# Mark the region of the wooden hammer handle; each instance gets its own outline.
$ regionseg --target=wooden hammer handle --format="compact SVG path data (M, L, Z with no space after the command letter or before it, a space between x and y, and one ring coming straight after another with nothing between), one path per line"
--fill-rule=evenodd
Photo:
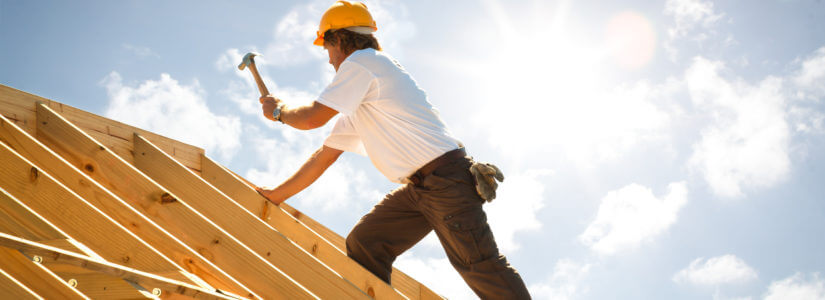
M269 92L257 70L257 69L255 64L253 60L248 67L249 67L257 84L259 90L261 94L261 96L264 96L269 95Z

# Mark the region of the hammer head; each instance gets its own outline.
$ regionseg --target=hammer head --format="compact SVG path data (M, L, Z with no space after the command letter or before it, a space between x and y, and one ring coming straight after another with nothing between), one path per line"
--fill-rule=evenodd
M254 62L253 58L256 56L260 56L260 53L250 52L243 57L242 61L238 66L239 70L242 70L249 65L253 64Z

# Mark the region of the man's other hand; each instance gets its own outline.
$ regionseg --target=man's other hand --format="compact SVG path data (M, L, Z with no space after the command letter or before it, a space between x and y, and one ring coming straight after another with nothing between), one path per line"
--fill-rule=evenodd
M281 101L281 100L270 95L262 96L259 100L262 105L262 112L265 118L270 119L268 120L276 121L273 115L274 110Z
M276 205L278 205L286 199L280 199L280 197L277 197L275 193L274 194L274 189L263 188L261 187L255 187L256 191L263 196L269 201Z

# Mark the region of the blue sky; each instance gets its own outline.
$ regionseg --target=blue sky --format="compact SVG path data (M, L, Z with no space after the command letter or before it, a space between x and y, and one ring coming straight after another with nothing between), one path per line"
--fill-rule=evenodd
M483 1L366 1L378 22L378 37L387 52L398 59L426 91L448 125L477 160L495 162L507 175L495 202L485 207L501 249L522 275L536 299L802 299L825 299L825 187L821 184L825 168L825 1L756 1L667 0L663 1ZM264 54L258 65L272 93L292 103L311 102L335 74L322 49L311 45L320 15L332 1L223 2L213 1L0 1L0 83L179 139L206 149L208 154L259 185L275 185L290 175L320 145L331 127L303 132L266 121L257 110L257 91L249 73L235 69L244 53L255 50ZM346 153L313 187L287 201L343 235L394 185L377 172L366 158ZM397 260L395 265L453 300L475 298L451 268L435 239L430 236Z

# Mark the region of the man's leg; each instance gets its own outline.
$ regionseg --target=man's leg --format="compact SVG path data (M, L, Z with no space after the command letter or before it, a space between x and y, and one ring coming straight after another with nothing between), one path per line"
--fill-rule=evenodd
M409 186L405 185L391 192L367 214L361 218L348 235L346 241L347 255L355 260L385 282L390 283L390 276L392 269L392 264L396 257L414 245L430 232L432 228L424 217L416 208L416 200L411 196Z
M482 207L483 202L477 194L469 170L469 162L461 162L438 170L426 178L416 192L421 197L420 202L421 210L434 229L451 263L474 292L482 299L529 299L530 296L523 281L518 273L499 252Z

